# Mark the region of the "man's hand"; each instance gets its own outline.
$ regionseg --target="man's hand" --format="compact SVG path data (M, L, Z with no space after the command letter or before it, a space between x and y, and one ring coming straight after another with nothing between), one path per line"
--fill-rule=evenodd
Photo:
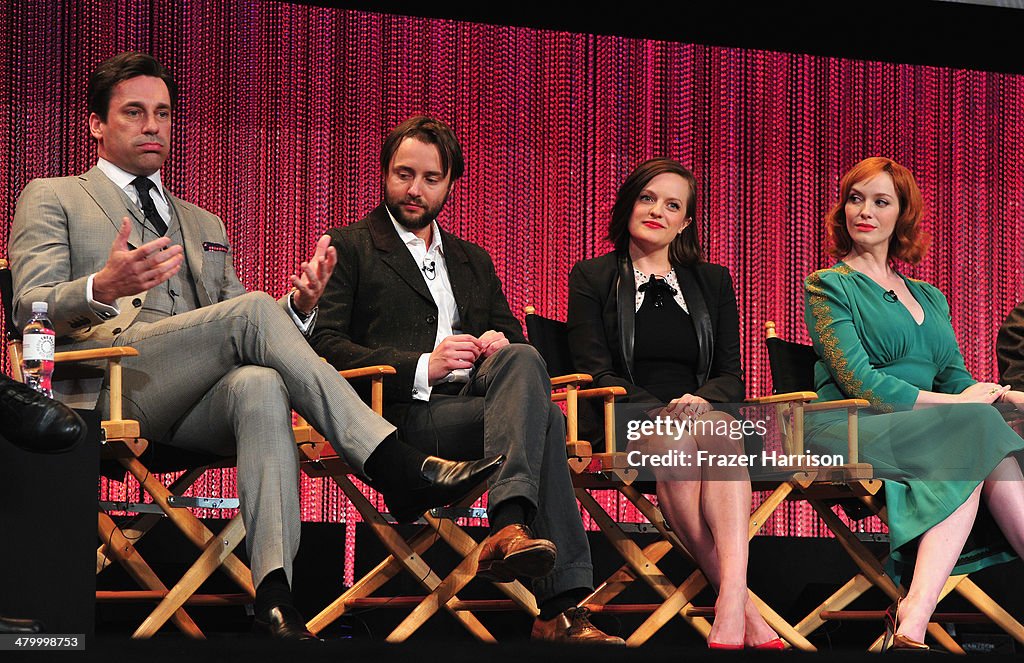
M137 294L148 290L170 279L180 268L184 259L183 247L179 245L168 246L171 240L167 237L160 237L133 250L129 249L128 241L132 228L132 223L130 217L124 217L116 239L113 244L106 265L93 277L93 299L98 302L113 306L118 298Z
M500 349L510 344L504 333L493 330L488 330L477 339L477 344L480 351L480 355L485 358L489 357Z
M290 281L295 289L292 295L291 302L294 309L303 316L308 316L316 306L332 274L337 261L337 251L331 244L330 236L322 235L318 241L312 258L307 262L301 262L299 273L290 275Z
M428 380L430 384L434 384L448 375L454 370L471 368L481 353L478 340L467 333L445 337L432 352L428 361Z

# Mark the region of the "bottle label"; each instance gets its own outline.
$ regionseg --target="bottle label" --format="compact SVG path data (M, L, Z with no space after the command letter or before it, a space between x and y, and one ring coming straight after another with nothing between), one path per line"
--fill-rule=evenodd
M51 333L33 333L31 334L25 334L23 340L23 358L27 361L53 361L55 350L55 336Z

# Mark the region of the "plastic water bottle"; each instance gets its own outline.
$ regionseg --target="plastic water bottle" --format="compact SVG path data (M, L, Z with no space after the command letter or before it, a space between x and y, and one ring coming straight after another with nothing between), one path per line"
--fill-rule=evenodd
M49 397L53 397L51 380L54 368L55 334L52 324L48 317L48 306L46 302L32 302L32 315L22 333L23 349L22 373L25 384Z

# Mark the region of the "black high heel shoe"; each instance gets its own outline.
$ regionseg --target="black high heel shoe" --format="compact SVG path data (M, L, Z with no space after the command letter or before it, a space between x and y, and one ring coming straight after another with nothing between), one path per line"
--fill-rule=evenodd
M891 651L908 652L930 652L930 647L924 643L916 641L896 632L899 625L899 609L902 597L886 610L885 617L886 634L883 640L882 649L883 653Z

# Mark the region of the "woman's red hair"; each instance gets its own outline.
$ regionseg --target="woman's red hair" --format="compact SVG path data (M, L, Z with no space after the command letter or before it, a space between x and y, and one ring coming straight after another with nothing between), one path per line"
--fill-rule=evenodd
M848 231L845 206L853 186L858 183L870 179L883 172L891 176L899 205L899 213L889 245L889 258L910 264L918 264L926 254L931 238L927 232L919 227L923 211L923 199L913 174L909 170L892 160L882 157L870 157L861 161L843 175L840 184L840 198L826 217L826 227L830 246L829 251L834 257L842 258L852 250L853 241Z

